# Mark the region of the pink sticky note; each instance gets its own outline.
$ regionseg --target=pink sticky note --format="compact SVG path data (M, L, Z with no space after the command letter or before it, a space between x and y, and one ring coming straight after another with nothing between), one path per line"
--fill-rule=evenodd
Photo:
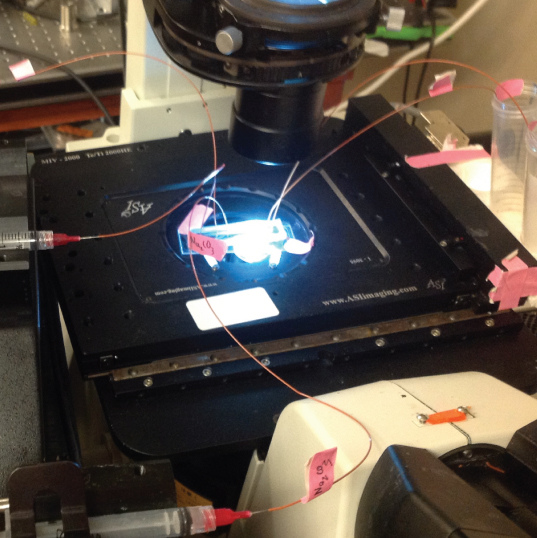
M289 253L298 255L302 255L306 254L311 251L314 243L314 239L312 236L308 243L292 238L288 239L285 243L283 247L285 251Z
M487 279L495 286L497 287L500 283L503 277L503 272L500 267L496 266L495 267L495 268L489 275Z
M452 70L435 76L435 81L429 88L429 93L431 97L433 97L447 93L453 91L453 85L456 75L456 71Z
M517 256L510 258L506 258L502 260L502 265L509 271L518 271L528 269L528 265L524 262Z
M24 79L35 75L35 72L31 63L29 59L27 59L10 66L9 67L15 79L19 81Z
M334 476L337 451L337 447L325 450L317 453L310 459L306 465L306 482L307 494L300 500L304 504L321 495L331 489L334 481Z
M501 83L501 85L498 85L496 89L496 96L498 100L503 101L511 97L515 97L521 95L524 85L524 79L512 79Z
M533 267L529 268L517 255L512 258L507 258L501 261L507 271L503 271L497 266L488 278L497 287L488 294L492 301L496 302L500 301L499 310L506 310L518 307L521 298L537 294L537 267Z
M200 234L189 232L188 235L188 248L201 254L213 257L220 262L223 259L227 252L228 246L225 241L213 238Z
M500 304L502 310L515 308L518 307L523 291L522 293L526 277L526 273L525 269L520 271L516 271L508 272L506 276L504 288L502 291L502 297Z
M213 210L212 208L204 205L199 204L194 206L179 226L178 230L180 234L184 235L188 234L189 230L194 229L200 229L208 218L212 214Z
M409 157L405 158L407 163L414 168L418 169L441 165L444 164L449 164L490 157L490 155L483 149L471 149L465 149L451 150L431 153Z
M523 290L523 296L537 295L537 267L528 268Z

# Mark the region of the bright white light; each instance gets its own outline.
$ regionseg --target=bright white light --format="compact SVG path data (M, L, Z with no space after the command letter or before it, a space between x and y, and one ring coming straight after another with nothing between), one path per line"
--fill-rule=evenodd
M269 265L271 268L275 268L279 265L281 258L282 255L282 251L274 247L273 246L269 259Z
M288 239L293 237L290 227L284 225L280 219L270 220L261 220L253 219L240 222L218 225L206 226L191 230L195 233L225 241L228 245L228 253L233 253L244 262L252 264L261 262L268 258L271 267L276 267L280 262L283 245ZM210 266L215 268L211 261L207 260Z

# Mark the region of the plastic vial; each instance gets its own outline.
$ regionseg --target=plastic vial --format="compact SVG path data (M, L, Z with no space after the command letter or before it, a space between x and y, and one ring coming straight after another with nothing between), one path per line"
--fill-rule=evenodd
M533 256L537 256L537 128L530 128L526 135L527 161L525 188L523 227L522 241L527 249L531 252Z
M524 202L524 191L526 152L525 137L527 128L524 119L515 104L510 98L500 101L495 95L492 100L493 115L492 148L491 203L490 207L493 212L511 232L516 238L521 239ZM529 123L537 119L537 84L525 82L521 95L515 97Z
M0 250L46 250L54 248L54 235L52 231L20 231L18 232L0 232Z
M90 534L102 538L171 538L187 536L214 531L216 527L216 518L215 511L212 506L191 507L153 510L107 515L88 518ZM61 521L55 522L36 523L36 538L56 538L63 534ZM0 534L3 538L11 538L11 532L9 516L9 511L6 511L6 531Z

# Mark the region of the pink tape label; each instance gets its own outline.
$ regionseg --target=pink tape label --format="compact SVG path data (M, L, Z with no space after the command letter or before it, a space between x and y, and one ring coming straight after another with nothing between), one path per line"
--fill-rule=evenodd
M502 260L502 264L508 271L503 271L497 265L488 278L495 287L489 294L490 299L494 302L500 301L499 310L505 310L518 307L521 298L527 297L531 295L537 295L537 267L533 267L529 268L518 256Z
M334 476L337 451L337 447L325 450L317 453L310 459L306 465L306 482L307 494L300 500L304 504L316 498L330 490L334 482Z
M483 148L477 149L471 147L469 148L437 152L409 157L405 158L407 163L414 168L419 169L446 164L450 164L472 160L490 157L490 156Z
M227 253L228 247L227 243L225 241L190 232L188 235L188 248L201 254L213 257L220 262Z
M456 71L452 70L435 76L435 81L429 88L429 93L431 97L433 97L447 93L453 91L453 84L455 80L456 76Z
M496 89L496 96L498 100L503 101L511 97L515 97L520 96L523 90L524 86L524 79L512 79L501 83L501 85L498 85Z
M292 254L301 255L308 254L306 253L310 252L314 244L314 238L312 237L307 243L293 238L287 240L283 247L285 251Z
M200 229L208 218L212 214L213 210L212 208L204 205L199 204L194 206L179 226L178 230L180 234L185 235L192 229Z
M35 72L31 63L29 59L27 59L10 66L9 67L15 79L19 81L24 79L35 75Z

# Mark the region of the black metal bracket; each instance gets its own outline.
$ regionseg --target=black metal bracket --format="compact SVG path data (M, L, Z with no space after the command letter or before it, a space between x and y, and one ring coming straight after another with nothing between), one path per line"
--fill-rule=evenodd
M10 477L7 486L10 505L11 534L13 538L36 538L36 532L35 501L38 496L51 493L59 497L60 501L64 538L89 538L90 534L86 505L84 481L82 471L78 466L71 462L64 461L17 468Z

